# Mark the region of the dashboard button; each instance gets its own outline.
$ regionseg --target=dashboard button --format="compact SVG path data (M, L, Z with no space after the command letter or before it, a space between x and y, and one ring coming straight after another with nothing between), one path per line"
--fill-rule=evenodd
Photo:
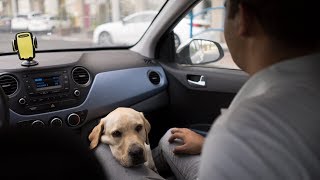
M42 95L45 95L49 93L46 91L44 91L39 93Z
M51 93L59 93L61 91L59 90L53 90L55 91L51 91Z
M49 106L51 108L55 108L56 106L56 104L52 103L50 103Z
M33 99L29 100L33 103L35 103L39 101L36 99Z
M53 118L50 122L50 126L53 127L62 127L62 120L61 119L56 117L57 118Z
M36 106L32 106L34 107L28 107L28 109L32 111L35 111L39 108Z
M18 102L20 103L18 104L25 105L26 103L26 99L24 98L20 98Z
M69 115L67 119L67 121L68 125L73 126L73 127L79 125L80 123L80 116L78 114L74 113L73 113Z
M44 105L32 106L31 106L27 108L31 111L38 111L50 109L50 105L48 104L42 104Z
M34 120L36 121L32 122L31 126L35 128L42 128L46 125L40 120Z
M80 92L79 90L75 90L74 92L74 96L79 97L81 93Z
M27 93L31 96L35 95L35 93L31 92Z

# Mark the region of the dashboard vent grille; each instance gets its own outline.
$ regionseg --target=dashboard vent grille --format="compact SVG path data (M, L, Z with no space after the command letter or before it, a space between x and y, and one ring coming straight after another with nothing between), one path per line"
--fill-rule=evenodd
M155 64L153 60L151 59L144 59L144 62L147 64Z
M90 80L90 76L89 72L85 69L81 67L79 67L75 68L72 72L72 76L74 81L78 84L82 85L86 85L88 84Z
M157 72L153 71L151 71L148 76L149 76L149 79L152 84L157 85L160 83L160 76Z
M4 75L0 76L0 85L4 91L5 94L9 96L13 94L17 91L18 87L18 82L16 78L11 75Z

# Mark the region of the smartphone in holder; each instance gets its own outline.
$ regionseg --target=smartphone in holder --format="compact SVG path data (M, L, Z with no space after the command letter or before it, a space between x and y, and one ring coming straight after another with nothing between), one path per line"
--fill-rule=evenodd
M33 36L31 32L21 32L16 34L15 38L12 43L13 51L17 52L19 57L19 59L23 61L21 64L23 66L33 66L38 64L38 62L34 60L35 56L35 48L37 48L37 41L35 37Z

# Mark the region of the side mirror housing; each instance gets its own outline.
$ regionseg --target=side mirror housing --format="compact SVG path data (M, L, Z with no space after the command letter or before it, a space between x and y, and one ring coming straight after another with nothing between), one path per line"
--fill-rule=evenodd
M216 42L208 40L200 39L191 39L190 41L186 43L181 45L177 50L177 57L179 62L183 64L197 65L198 64L205 64L215 62L223 58L224 54L223 50L220 44Z

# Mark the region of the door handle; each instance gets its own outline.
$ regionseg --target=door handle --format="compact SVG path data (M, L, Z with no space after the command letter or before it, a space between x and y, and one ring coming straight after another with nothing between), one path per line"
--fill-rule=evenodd
M205 87L206 85L206 81L203 79L205 79L203 75L201 75L199 81L194 81L189 79L187 80L189 84L190 85L196 87Z

